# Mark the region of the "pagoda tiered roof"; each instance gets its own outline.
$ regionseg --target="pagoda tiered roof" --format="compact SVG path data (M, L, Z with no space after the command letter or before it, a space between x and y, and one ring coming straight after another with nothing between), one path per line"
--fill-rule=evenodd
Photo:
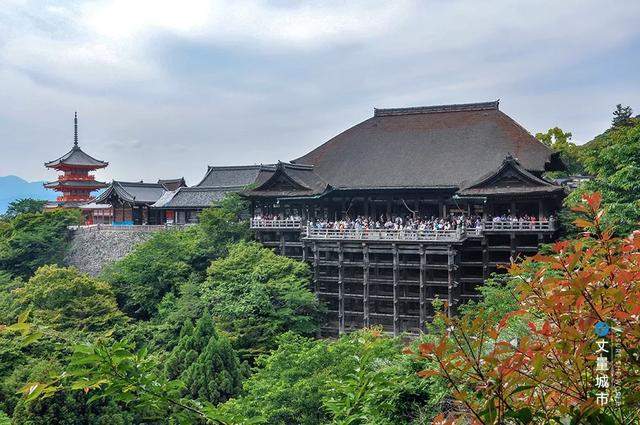
M60 190L76 188L83 189L88 189L95 190L105 188L108 186L106 183L90 179L84 180L58 180L45 183L44 187L49 189Z
M78 116L76 111L74 118L74 144L70 151L55 160L44 163L45 167L50 168L59 169L80 168L88 170L100 169L108 166L108 162L99 160L85 153L78 145Z
M54 168L58 169L67 167L75 167L89 169L96 169L103 168L108 166L108 162L102 161L92 157L86 153L75 143L71 150L64 155L57 159L46 163L44 165L49 168Z

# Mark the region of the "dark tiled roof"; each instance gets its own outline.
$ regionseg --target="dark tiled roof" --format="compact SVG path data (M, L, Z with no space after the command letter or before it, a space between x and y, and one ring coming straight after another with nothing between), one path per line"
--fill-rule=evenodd
M285 163L279 162L274 170L269 169L263 170L256 180L258 182L255 189L243 192L244 195L254 197L281 197L304 196L314 196L324 193L330 186L319 176L314 171L314 167L309 165Z
M305 155L292 162L314 165L314 172L336 189L401 188L411 187L430 188L459 187L466 181L474 181L487 172L499 166L508 153L517 157L525 169L539 173L558 162L553 161L554 153L498 108L498 102L413 108L377 109L373 117L347 130Z
M165 190L161 184L157 183L131 182L113 181L109 186L95 201L97 203L109 203L109 199L114 196L126 202L140 204L153 204L160 198Z
M479 196L513 194L533 194L544 193L563 192L563 188L560 186L536 176L523 168L518 161L512 155L507 155L504 159L500 166L474 181L463 185L465 186L457 193L462 196Z
M93 188L98 189L107 187L107 184L103 182L92 180L65 181L58 181L60 180L44 183L44 187L47 188L52 189L68 187L69 188Z
M157 183L161 185L166 189L164 190L173 191L181 187L186 186L186 182L184 178L182 176L181 178L173 179L159 179Z
M270 168L273 169L274 165L250 165L246 166L209 166L203 180L194 186L199 187L244 187L255 183L257 177L261 170Z
M531 187L523 186L521 187L497 187L491 188L491 187L475 189L471 189L459 192L460 196L479 196L502 195L525 195L546 194L558 192L559 193L563 192L563 187L537 186Z
M53 168L63 165L80 166L94 169L107 167L109 162L102 161L94 158L84 152L78 145L74 145L70 151L58 159L48 162L44 164L46 167Z
M178 209L182 208L195 209L199 209L208 207L217 202L221 201L227 194L241 191L244 187L181 187L175 191L167 192L151 207L158 208L171 209L173 208Z
M384 116L405 115L431 113L450 112L476 111L487 110L497 110L499 106L499 101L492 102L488 102L464 104L458 104L440 105L416 107L394 108L390 108L382 109L374 108L374 116Z

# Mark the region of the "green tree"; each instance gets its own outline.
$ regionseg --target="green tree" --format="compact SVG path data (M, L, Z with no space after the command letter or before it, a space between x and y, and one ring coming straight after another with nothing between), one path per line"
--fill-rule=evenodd
M251 357L275 348L277 336L290 330L303 335L312 335L317 331L321 309L318 301L310 289L310 272L307 264L278 255L256 243L241 242L230 247L228 255L213 262L208 270L209 278L203 283L203 299L209 304L213 314L221 328L230 333L235 347L245 356Z
M145 348L135 352L131 343L123 340L111 343L100 337L95 342L76 345L64 372L53 378L29 383L22 390L25 403L42 403L46 406L50 399L81 391L89 395L89 402L115 403L122 408L128 409L141 418L127 423L164 424L190 424L203 422L213 424L224 424L214 406L205 401L198 401L181 398L180 393L184 385L181 381L167 379L160 369L158 356L151 356Z
M205 310L205 304L201 298L200 289L201 282L195 279L188 280L177 287L177 295L172 292L165 295L158 306L157 314L147 321L135 321L128 331L128 336L139 347L146 346L151 352L158 353L170 352L177 345L182 327L186 320L195 321L203 315Z
M572 137L572 133L564 131L558 127L548 129L546 133L537 133L535 137L550 148L560 153L560 157L567 168L567 172L557 172L549 173L551 177L558 177L564 175L579 174L584 172L584 168L580 160L580 148L570 141Z
M16 289L23 285L23 282L19 279L12 279L10 275L6 272L0 271L0 323L8 323L14 321L18 314L20 308L16 301L14 291Z
M181 380L185 385L183 395L196 399L205 400L215 405L226 400L240 392L243 375L243 369L228 339L217 334L209 312L205 312L194 327L191 321L187 320L183 326L178 344L173 350L166 361L166 373L171 380Z
M0 425L11 425L11 419L4 411L0 410Z
M45 200L38 200L30 198L24 198L18 200L12 201L8 206L4 216L5 219L12 219L20 214L31 213L38 213L42 212L44 207L48 202Z
M126 323L126 318L118 309L113 290L109 284L79 272L73 267L66 268L53 265L42 266L25 285L15 290L18 302L24 310L31 310L34 321L58 330L75 330L87 332L104 332Z
M79 391L63 390L46 399L28 400L23 398L19 400L13 412L13 425L49 425L53 424L68 425L126 425L140 421L134 419L134 415L113 401L108 399L101 400L93 403L87 403L90 395ZM55 361L41 360L31 365L28 375L24 383L46 380L55 372L60 372L62 366Z
M640 148L640 118L632 118L628 126L613 127L586 144L583 149L582 158L587 172L595 178L591 181L585 182L564 201L569 208L578 205L581 201L583 194L592 191L598 191L602 195L604 210L604 221L606 225L614 226L617 233L623 235L637 228L640 221ZM570 228L576 214L566 213L563 221Z
M147 320L156 314L158 306L164 296L170 293L177 294L179 285L189 280L192 274L202 272L208 263L205 253L202 248L202 235L198 226L181 230L170 230L155 233L149 240L137 246L134 251L105 270L102 275L115 289L119 304L125 313L134 318Z
M248 203L236 194L229 194L217 204L202 211L199 216L199 222L205 236L206 244L208 250L209 258L214 259L225 255L229 245L244 240L249 240L250 236L249 224L246 218L248 211Z
M0 226L0 269L14 276L28 278L42 265L55 263L62 264L68 245L68 226L78 224L80 220L80 214L79 210L63 209L37 213L27 213L21 214L9 221L7 225Z
M418 377L417 372L425 365L419 365L401 353L402 341L398 338L387 337L374 330L362 330L341 337L337 340L317 340L300 336L291 332L285 333L278 338L278 348L271 354L258 357L256 372L245 382L243 394L221 406L221 410L230 416L245 419L260 417L268 424L303 424L308 425L349 422L355 424L395 424L424 423L434 415L441 398L442 384L439 388L432 383Z
M616 109L613 113L612 126L615 127L627 126L632 124L631 119L633 111L631 107L627 106L623 107L621 104L617 104Z

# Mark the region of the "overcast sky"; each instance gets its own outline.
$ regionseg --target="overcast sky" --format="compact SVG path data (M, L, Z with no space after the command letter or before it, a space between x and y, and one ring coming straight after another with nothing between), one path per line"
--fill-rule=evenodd
M533 133L557 125L573 133L576 142L585 142L607 128L615 103L629 104L640 113L640 1L464 1L387 1L365 0L302 2L282 0L267 1L141 0L58 1L1 0L0 15L0 175L15 174L30 180L51 179L56 175L41 164L65 153L72 144L73 111L79 111L81 148L111 165L97 175L102 179L147 180L185 176L189 184L197 183L208 165L252 164L294 159L347 128L371 116L375 107L395 107L483 101L501 99L500 108Z

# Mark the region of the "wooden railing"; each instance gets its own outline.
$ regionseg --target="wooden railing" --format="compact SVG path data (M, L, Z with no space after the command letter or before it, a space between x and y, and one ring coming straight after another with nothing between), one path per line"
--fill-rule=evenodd
M251 219L250 228L256 230L275 230L284 229L301 230L308 239L357 239L378 240L429 241L459 241L467 237L480 237L485 232L551 232L556 230L556 220L532 221L484 221L481 228L472 227L468 229L448 230L426 230L358 229L329 229L310 227L305 226L301 220L275 220Z
M56 199L57 202L89 202L94 199L93 197L89 197L82 195L64 195L62 196L58 196Z
M279 219L275 220L259 219L251 219L250 225L251 229L302 229L302 220Z
M97 232L105 230L126 231L151 232L168 229L181 229L189 225L188 224L182 225L130 225L96 224L89 225L68 226L69 231L70 230L81 232Z
M58 178L59 181L94 181L96 176L92 175L75 175L65 174L63 175L59 175Z
M342 230L338 229L327 229L307 227L305 234L306 239L337 240L373 240L396 241L430 241L453 242L462 241L466 236L464 229L450 230L407 230L379 229L346 229Z
M555 220L537 221L528 221L520 220L518 221L485 221L483 224L483 231L506 232L516 232L531 231L535 232L538 231L545 232L556 231L556 224Z

